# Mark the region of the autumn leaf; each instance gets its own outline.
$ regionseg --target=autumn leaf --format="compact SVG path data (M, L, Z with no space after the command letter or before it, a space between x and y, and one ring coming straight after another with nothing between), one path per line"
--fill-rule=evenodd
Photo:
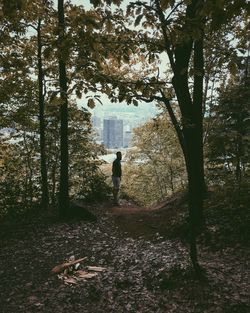
M92 109L95 107L95 102L93 98L92 98L88 99L88 101L87 106Z
M97 273L91 273L83 271L80 271L76 273L79 278L86 279L90 279L98 275Z
M230 61L228 65L229 70L232 75L235 76L237 73L237 64L235 62L231 61Z
M82 97L82 92L81 94L80 90L77 89L76 91L76 95L78 99L81 99Z
M89 271L102 272L106 270L106 268L97 266L88 266L88 269Z
M67 278L63 281L67 284L77 284L77 280L75 278L71 277Z
M139 25L143 17L143 14L140 14L140 16L139 14L135 20L134 27L135 25L135 27Z
M160 1L162 10L166 10L168 8L169 4L169 0L162 0Z
M133 100L133 104L134 106L138 106L138 101L134 99Z

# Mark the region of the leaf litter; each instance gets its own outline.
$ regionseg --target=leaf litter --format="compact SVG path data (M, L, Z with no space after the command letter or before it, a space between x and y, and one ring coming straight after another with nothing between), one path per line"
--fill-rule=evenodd
M199 246L201 264L207 269L208 282L199 282L193 278L190 265L187 245L176 238L168 238L159 230L155 229L149 234L147 229L144 234L141 228L139 235L134 236L129 229L129 223L125 226L126 220L119 220L124 223L122 231L118 226L108 204L95 206L95 213L98 217L98 223L87 223L83 221L76 221L67 223L59 221L52 221L48 218L35 217L17 227L9 225L7 230L0 227L1 242L0 257L0 289L1 293L0 304L2 312L6 313L21 312L25 313L34 312L67 312L92 313L94 308L94 313L124 313L128 312L141 313L191 312L224 313L249 312L249 261L250 253L249 248L241 247L213 251L209 248ZM57 274L50 271L56 266L82 259L84 255L84 261L69 265ZM139 221L138 227L142 227L143 222ZM144 218L141 214L139 220Z
M76 284L81 281L83 280L90 279L97 276L99 272L100 273L106 270L106 268L98 266L87 266L83 267L81 263L87 259L86 257L81 258L76 260L74 255L70 256L69 260L67 260L63 263L56 266L52 269L52 273L57 274L59 274L56 276L66 284Z

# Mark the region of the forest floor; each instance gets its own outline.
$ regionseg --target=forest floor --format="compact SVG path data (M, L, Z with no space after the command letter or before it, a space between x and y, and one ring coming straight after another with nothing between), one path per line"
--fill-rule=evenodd
M187 228L185 221L187 207L183 198L177 197L150 208L141 208L128 201L122 200L121 207L114 207L110 202L91 204L77 203L93 212L97 217L97 222L88 222L81 220L62 221L57 219L53 212L47 214L34 212L15 219L6 219L0 222L0 313L34 312L55 313L65 312L72 313L78 312L99 313L160 313L166 312L187 313L204 312L243 313L250 312L249 290L250 284L250 249L245 242L246 237L240 242L229 240L230 235L224 236L220 230L220 223L210 214L208 226L209 234L201 238L199 242L200 263L206 269L207 279L200 281L194 277L190 263L187 243L185 239ZM73 258L87 257L76 270L58 275L51 272L55 266ZM84 276L86 271L94 275ZM92 270L87 266L97 266Z

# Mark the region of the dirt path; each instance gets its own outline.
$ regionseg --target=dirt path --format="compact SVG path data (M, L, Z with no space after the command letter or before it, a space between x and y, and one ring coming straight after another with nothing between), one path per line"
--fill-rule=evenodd
M80 313L165 313L169 312L184 313L212 313L216 312L227 313L249 312L248 286L249 282L249 250L241 248L219 251L203 250L201 261L208 270L208 281L203 283L193 279L191 274L187 247L177 238L167 238L167 231L163 235L159 232L165 230L170 221L163 220L173 214L164 209L144 210L134 205L127 204L118 208L112 207L109 203L93 205L91 209L98 217L98 221L94 223L79 221L63 222L49 216L38 216L38 214L15 221L1 223L0 228L1 243L0 250L0 313L31 313L35 312L52 313L69 312ZM73 255L77 258L87 257L82 269L86 270L86 266L103 266L106 270L91 279L66 284L50 271L54 266L61 263ZM176 210L176 206L169 209Z
M121 200L120 205L118 206L112 206L112 208L111 210L113 214L118 215L125 215L141 213L147 213L157 211L167 206L167 201L163 201L151 206L147 207L138 206L132 202L124 200Z

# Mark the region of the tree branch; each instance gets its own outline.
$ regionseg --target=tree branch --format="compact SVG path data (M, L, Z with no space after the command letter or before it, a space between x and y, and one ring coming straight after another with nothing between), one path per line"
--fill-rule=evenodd
M165 17L163 12L161 8L159 0L155 0L155 2L157 10L156 12L157 12L161 25L162 30L165 43L165 47L168 55L171 66L174 71L175 67L175 64L173 56L173 52L170 47L171 47L170 40L169 41L168 35L166 29Z
M162 96L162 100L161 100L165 105L166 108L168 112L172 122L177 134L178 139L182 149L185 160L186 160L187 154L186 144L184 138L183 133L178 122L171 105L170 103L170 99L166 98L163 91L161 89L160 91Z
M165 22L169 19L172 14L176 11L178 7L184 3L183 1L182 1L178 3L171 11L165 19Z

